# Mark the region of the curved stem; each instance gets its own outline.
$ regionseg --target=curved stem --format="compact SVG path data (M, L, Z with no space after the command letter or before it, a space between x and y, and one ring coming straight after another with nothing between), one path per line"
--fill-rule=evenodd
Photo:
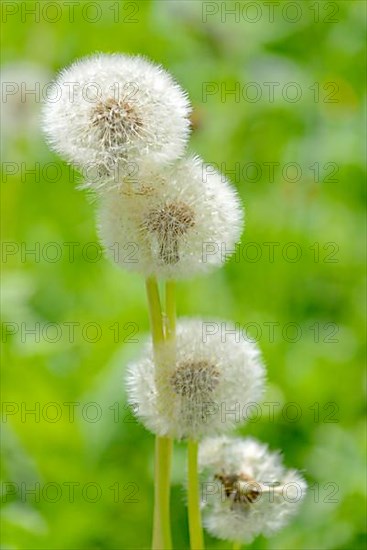
M189 523L190 545L192 550L203 550L204 546L203 535L201 522L200 501L198 467L198 443L192 440L188 440L188 515Z
M153 550L171 550L172 547L170 525L170 485L171 463L173 441L169 438L156 436L155 451L155 481L154 504L153 529L153 539L152 546ZM156 278L151 277L146 280L146 286L148 301L156 370L160 368L160 346L164 341L164 329L162 312L158 286Z

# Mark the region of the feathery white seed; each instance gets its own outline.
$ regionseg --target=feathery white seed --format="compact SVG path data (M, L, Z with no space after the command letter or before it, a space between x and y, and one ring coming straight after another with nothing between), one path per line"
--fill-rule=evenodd
M243 225L243 210L236 191L225 178L213 170L207 172L205 166L199 158L188 157L179 160L174 165L159 168L146 163L141 164L138 174L132 179L128 177L121 181L119 187L112 187L101 194L98 217L100 239L112 261L124 269L168 279L172 278L181 279L208 272L214 268L221 266L233 251L236 244L239 240Z
M51 146L68 161L75 164L85 173L93 172L102 178L118 169L123 172L131 162L139 162L148 155L153 161L161 163L171 162L183 154L189 134L189 120L190 106L187 95L165 70L142 57L117 54L98 54L78 60L60 73L48 95L49 99L44 106L44 130ZM97 178L89 181L90 186L95 187L100 182Z
M304 480L297 471L286 469L282 464L281 455L277 452L270 452L267 446L251 438L244 439L223 436L204 439L199 445L199 469L201 473L201 496L204 518L204 525L211 534L219 539L241 541L249 543L257 536L261 534L268 536L283 527L297 511L300 503L305 495L307 486Z
M178 322L175 349L168 342L160 347L160 364L155 368L152 345L149 341L139 361L128 365L127 388L129 401L136 409L136 415L149 430L162 436L169 436L179 439L189 438L198 439L206 435L222 433L245 421L243 410L251 403L257 402L261 398L264 381L264 367L256 345L243 339L239 340L236 333L223 335L219 330L214 334L206 335L205 323L198 319L185 319ZM228 331L235 327L229 326Z

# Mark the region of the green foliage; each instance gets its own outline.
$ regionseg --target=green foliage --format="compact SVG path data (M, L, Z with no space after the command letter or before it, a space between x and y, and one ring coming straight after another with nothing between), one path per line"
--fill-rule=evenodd
M65 2L60 1L61 17L54 23L52 7L41 15L48 2L3 2L3 9L19 8L3 20L3 61L5 72L18 65L36 67L51 76L78 57L97 51L143 54L165 66L188 91L194 105L195 129L190 148L229 173L246 205L246 227L239 253L219 273L178 285L179 314L229 319L242 324L259 343L267 363L269 388L264 401L274 404L274 417L265 405L239 433L249 433L284 451L286 464L304 471L310 489L300 515L291 525L270 540L257 539L251 549L362 549L364 517L363 419L364 259L364 185L362 107L364 93L364 2L298 2L300 19L292 23L295 12L283 10L289 2L274 3L274 22L269 21L269 7L258 1L259 11L242 11L239 18L221 11L223 6L243 10L247 2L150 1L124 2L98 2L101 12L85 9L88 2L76 2L73 23ZM148 548L150 543L153 472L153 437L134 421L126 408L123 384L124 365L138 350L149 327L142 279L117 270L102 257L95 259L96 234L93 205L85 194L74 189L79 177L48 149L37 125L28 126L29 111L18 105L14 121L3 130L3 245L18 242L19 249L7 257L3 267L3 405L5 413L3 426L2 501L2 549L95 549ZM188 547L188 535L183 485L185 478L184 445L175 448L173 511L175 548ZM62 175L52 183L53 171L42 172L46 163L54 163ZM39 6L39 21L21 11ZM286 86L295 81L303 96L292 103L295 89ZM224 549L223 543L207 537L208 548ZM24 256L25 248L39 247L39 254ZM219 13L202 17L209 4ZM269 101L269 82L274 82L274 101ZM40 339L25 332L39 326ZM10 163L24 163L13 176ZM39 418L24 411L39 406ZM222 91L240 89L239 99ZM38 165L41 174L23 174ZM24 493L33 486L40 498ZM76 243L74 259L69 253L71 241ZM77 403L73 420L69 403ZM40 103L28 102L38 112ZM259 101L251 100L260 88ZM51 260L60 249L61 257Z

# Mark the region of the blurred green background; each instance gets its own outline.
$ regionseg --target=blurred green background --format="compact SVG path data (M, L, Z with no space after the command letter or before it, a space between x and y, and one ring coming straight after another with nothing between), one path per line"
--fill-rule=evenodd
M75 190L78 176L45 145L39 126L40 97L28 93L24 102L15 87L25 83L27 91L50 81L56 72L79 57L98 51L143 54L167 68L188 92L194 105L192 149L227 173L237 187L246 207L247 222L239 257L213 275L179 284L178 314L221 318L240 322L260 344L268 367L268 389L261 413L238 432L249 433L284 451L286 465L302 470L311 488L297 519L271 539L259 538L249 547L260 549L353 549L364 548L364 395L363 391L364 337L364 127L363 123L365 2L221 2L177 1L107 2L3 2L2 62L4 83L16 83L2 97L3 328L2 521L2 549L117 549L149 547L152 509L153 436L134 421L126 407L123 383L124 364L138 351L149 327L142 279L118 270L98 254L93 206L85 193ZM185 548L189 544L184 491L185 467L184 444L176 447L173 477L173 512L175 548ZM207 537L208 548L226 548L224 543ZM239 97L224 92L235 89ZM267 411L274 406L274 418Z

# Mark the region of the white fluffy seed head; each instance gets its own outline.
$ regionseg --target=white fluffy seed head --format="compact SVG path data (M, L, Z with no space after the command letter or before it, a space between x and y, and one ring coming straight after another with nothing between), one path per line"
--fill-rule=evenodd
M204 517L204 525L213 536L225 540L234 540L249 543L257 536L261 534L269 536L284 526L297 511L300 503L305 495L307 486L304 480L296 470L287 470L283 465L279 452L270 452L267 446L251 438L244 439L223 436L203 439L199 449L199 468L201 475L201 494Z
M230 333L235 327L226 323L226 334L220 329L224 324L193 319L178 322L175 347L168 343L162 346L159 353L159 365L155 368L152 345L149 341L140 359L128 366L127 385L129 402L134 405L138 417L149 430L161 436L169 436L179 439L189 438L198 439L206 435L222 433L246 421L244 412L249 404L256 402L261 398L264 382L264 367L256 345L239 337L239 333Z
M152 160L161 163L171 162L183 154L189 134L189 119L190 107L187 95L166 71L142 57L116 54L99 54L78 60L61 72L48 94L48 98L44 110L44 129L51 146L68 161L77 165L87 177L91 171L95 176L88 181L92 187L100 183L101 179L114 172L117 166L121 172L131 162L137 162L149 155Z
M161 278L185 278L209 271L225 262L239 240L243 225L243 210L235 190L225 178L213 169L206 167L198 157L188 157L177 161L174 165L159 168L154 165L143 163L133 178L126 178L121 181L119 186L110 188L101 194L99 212L99 234L108 256L122 268L141 273L146 276L155 275Z

